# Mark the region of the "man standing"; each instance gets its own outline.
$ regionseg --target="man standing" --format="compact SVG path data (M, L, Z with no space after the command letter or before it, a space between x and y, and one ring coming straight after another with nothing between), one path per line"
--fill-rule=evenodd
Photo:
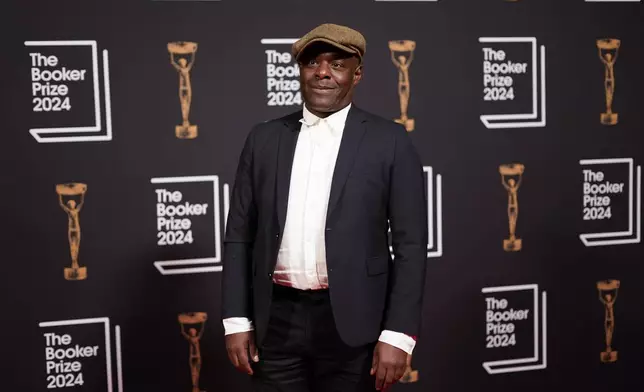
M352 392L387 388L402 376L419 332L425 274L428 228L424 174L420 160L405 129L396 123L365 112L352 104L354 89L361 79L366 42L361 33L344 26L323 23L293 44L293 54L299 65L301 90L305 105L302 110L279 119L256 125L247 137L239 162L232 194L225 239L222 293L224 327L229 358L235 367L251 375L257 391L312 392ZM394 257L390 256L388 241L390 227Z

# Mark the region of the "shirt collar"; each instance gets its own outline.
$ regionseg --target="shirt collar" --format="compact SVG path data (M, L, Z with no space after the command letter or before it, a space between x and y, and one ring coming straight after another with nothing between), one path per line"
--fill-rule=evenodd
M306 104L303 105L303 118L299 121L309 127L317 125L321 121L325 121L329 126L333 134L343 131L349 111L352 105L351 103L342 109L325 118L321 118L312 113L307 109Z

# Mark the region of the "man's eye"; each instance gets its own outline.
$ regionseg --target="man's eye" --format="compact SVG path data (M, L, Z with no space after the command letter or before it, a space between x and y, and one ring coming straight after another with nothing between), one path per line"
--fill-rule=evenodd
M309 60L308 65L315 65L317 64L316 60Z
M342 64L338 62L334 62L330 65L334 68L341 68L342 66Z

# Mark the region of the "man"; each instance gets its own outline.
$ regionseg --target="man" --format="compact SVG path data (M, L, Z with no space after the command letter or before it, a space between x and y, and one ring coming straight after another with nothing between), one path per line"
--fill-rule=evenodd
M285 117L255 126L247 138L240 158L231 200L225 243L222 293L224 325L229 358L235 367L251 375L257 391L314 392L344 392L386 389L403 375L419 332L427 246L427 206L422 165L405 129L394 122L369 114L352 104L354 88L361 80L366 41L359 32L343 26L323 23L293 44L293 53L299 65L304 109ZM393 262L389 253L388 236L390 226L394 255Z

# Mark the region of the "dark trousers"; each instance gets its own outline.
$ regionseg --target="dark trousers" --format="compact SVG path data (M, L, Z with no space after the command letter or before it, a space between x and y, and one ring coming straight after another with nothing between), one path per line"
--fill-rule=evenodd
M375 390L375 378L369 375L375 343L359 347L348 347L341 339L335 327L328 290L306 291L275 285L267 333L259 351L260 362L252 364L254 372L253 381L255 392L358 392Z

